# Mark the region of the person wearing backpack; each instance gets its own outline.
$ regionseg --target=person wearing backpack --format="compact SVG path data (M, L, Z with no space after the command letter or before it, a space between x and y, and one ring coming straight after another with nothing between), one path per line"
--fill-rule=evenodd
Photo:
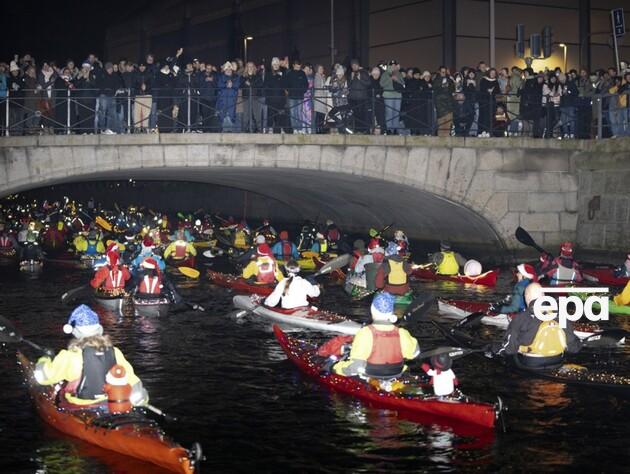
M534 305L536 300L544 296L544 288L538 283L530 283L525 290L525 299L527 306L526 310L515 315L511 321L504 336L503 341L490 347L486 355L490 356L497 355L516 358L516 363L531 368L542 368L556 366L563 363L565 353L577 353L581 347L581 343L574 332L572 323L567 320L567 327L563 329L555 318L546 322L538 318L534 313Z

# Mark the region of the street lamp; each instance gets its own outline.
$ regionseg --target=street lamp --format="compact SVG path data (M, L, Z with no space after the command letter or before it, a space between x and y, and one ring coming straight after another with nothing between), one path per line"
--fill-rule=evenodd
M248 61L247 56L247 43L248 41L252 41L254 38L251 36L245 36L243 42L244 40L244 59L245 65Z
M563 73L565 73L566 75L567 69L567 45L563 43L559 43L558 46L562 48L563 48Z

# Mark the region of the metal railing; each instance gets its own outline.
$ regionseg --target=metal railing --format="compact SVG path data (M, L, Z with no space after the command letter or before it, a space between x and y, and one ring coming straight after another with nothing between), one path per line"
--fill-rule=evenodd
M28 134L63 134L176 132L315 133L356 133L371 134L394 133L402 135L505 136L529 136L539 138L605 138L613 136L630 136L630 98L626 95L595 95L591 97L573 97L570 105L560 100L553 101L541 95L523 96L515 94L487 95L457 93L451 96L439 96L431 91L411 94L377 90L362 91L358 100L348 89L330 88L301 91L244 87L239 89L153 89L150 94L136 94L132 89L104 92L94 89L28 89L0 98L0 135L9 136Z

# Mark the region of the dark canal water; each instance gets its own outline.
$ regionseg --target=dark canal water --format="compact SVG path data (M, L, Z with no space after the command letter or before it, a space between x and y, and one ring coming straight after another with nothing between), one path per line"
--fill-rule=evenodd
M478 439L463 438L445 428L400 420L391 412L370 408L348 397L335 395L303 377L286 358L276 342L267 323L248 320L236 321L226 315L231 311L231 293L201 280L183 285L182 294L207 306L205 313L186 310L160 319L123 317L100 311L103 326L134 366L149 391L152 403L180 419L164 426L167 432L186 447L199 440L206 456L201 472L468 472L581 470L585 472L628 471L630 434L630 405L627 400L606 393L513 375L491 361L474 355L456 362L454 369L465 393L492 401L499 394L508 406L507 432ZM0 351L0 473L115 473L162 472L155 468L93 447L56 433L38 419L16 366L13 346ZM27 337L58 350L68 342L61 329L71 309L60 304L60 294L86 282L90 273L49 268L35 279L0 269L1 314L15 321ZM449 283L414 283L418 290L430 289L440 296L489 299L509 291L511 275L504 271L496 291L479 292ZM359 320L366 320L368 302L350 302L339 287L327 286L319 306L336 310ZM411 329L426 349L443 342L431 325L421 321ZM611 356L619 361L614 370L626 372L627 352L621 349ZM611 354L580 354L580 362L594 363L609 358ZM315 333L303 333L310 338L323 338ZM611 323L625 325L620 318ZM429 315L437 316L437 307Z

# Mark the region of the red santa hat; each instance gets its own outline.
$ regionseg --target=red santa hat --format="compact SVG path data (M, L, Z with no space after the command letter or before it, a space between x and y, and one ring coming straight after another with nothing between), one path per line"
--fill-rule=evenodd
M146 269L154 269L158 268L158 262L153 258L146 258L146 259L142 261L142 267Z
M142 245L143 247L148 248L153 248L154 246L154 242L152 238L148 235L146 235L143 240Z
M536 272L533 266L529 264L522 263L517 266L517 269L520 274L525 278L532 280L534 282L538 281L537 280Z
M270 256L272 253L270 248L269 245L265 243L266 244L262 244L258 245L257 250L258 255L263 256Z

